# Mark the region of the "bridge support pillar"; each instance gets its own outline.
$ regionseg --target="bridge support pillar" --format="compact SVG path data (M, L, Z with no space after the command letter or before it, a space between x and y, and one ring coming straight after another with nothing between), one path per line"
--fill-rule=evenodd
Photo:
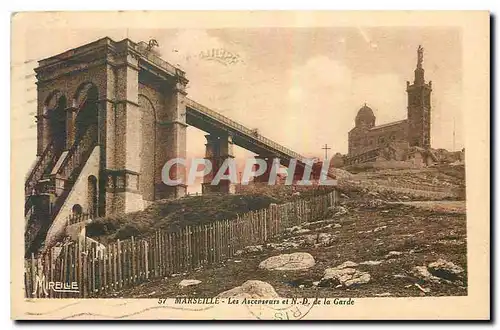
M227 135L226 136L206 135L206 151L205 158L211 162L212 166L212 170L204 177L204 181L202 184L202 194L217 193L235 193L235 183L230 182L230 180L220 180L219 184L213 185L211 184L217 173L226 159L234 159L232 137Z

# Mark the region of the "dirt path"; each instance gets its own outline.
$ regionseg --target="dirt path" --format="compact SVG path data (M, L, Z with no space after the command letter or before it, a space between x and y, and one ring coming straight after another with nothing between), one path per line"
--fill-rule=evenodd
M393 204L400 204L412 206L423 209L428 210L434 211L455 213L464 214L466 213L466 201L414 201L410 202L397 202Z

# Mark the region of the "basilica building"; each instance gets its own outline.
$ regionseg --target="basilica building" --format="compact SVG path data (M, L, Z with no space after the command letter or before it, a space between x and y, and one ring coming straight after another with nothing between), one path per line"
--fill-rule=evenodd
M367 162L382 158L388 160L408 160L416 156L425 163L432 162L430 148L430 121L432 82L425 82L423 64L423 49L420 45L417 51L417 65L414 71L414 80L412 84L407 80L406 91L408 95L407 118L402 120L376 126L376 118L372 109L365 104L358 112L355 118L355 127L348 132L348 154L344 161L346 165Z

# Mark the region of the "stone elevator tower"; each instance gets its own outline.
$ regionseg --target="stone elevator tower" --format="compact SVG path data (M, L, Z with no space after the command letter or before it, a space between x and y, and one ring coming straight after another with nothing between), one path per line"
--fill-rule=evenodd
M425 72L422 66L424 49L420 45L417 51L417 66L414 72L415 73L413 85L407 81L408 105L408 141L410 146L416 146L426 148L430 148L431 142L430 134L431 116L431 102L432 82L425 83L424 72Z
M74 212L82 212L97 216L101 216L142 210L155 200L182 197L187 193L185 184L168 186L162 182L161 172L163 166L170 158L186 158L186 86L188 82L183 71L151 53L144 43L137 44L127 39L116 42L107 37L40 61L36 69L38 101L37 120L37 162L25 183L26 195L34 198L45 194L51 199L52 225L46 239L63 228L65 219ZM172 167L169 177L185 182L185 166Z

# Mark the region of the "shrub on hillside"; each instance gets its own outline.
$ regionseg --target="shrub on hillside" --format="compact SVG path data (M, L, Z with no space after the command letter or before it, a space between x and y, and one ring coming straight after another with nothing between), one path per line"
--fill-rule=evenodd
M125 239L129 238L133 236L137 237L141 233L138 228L130 224L126 224L117 231L114 237L116 239Z
M103 236L111 234L115 232L116 232L118 224L108 220L109 219L98 219L86 225L86 232L87 236L92 237Z
M132 236L139 237L148 235L155 230L161 230L176 231L184 227L211 223L218 220L233 220L239 214L268 207L272 203L279 203L280 201L274 197L263 195L210 195L208 196L195 196L172 200L165 200L156 202L143 211L113 216L99 219L87 225L87 236L98 239L102 242L118 239L126 239Z

